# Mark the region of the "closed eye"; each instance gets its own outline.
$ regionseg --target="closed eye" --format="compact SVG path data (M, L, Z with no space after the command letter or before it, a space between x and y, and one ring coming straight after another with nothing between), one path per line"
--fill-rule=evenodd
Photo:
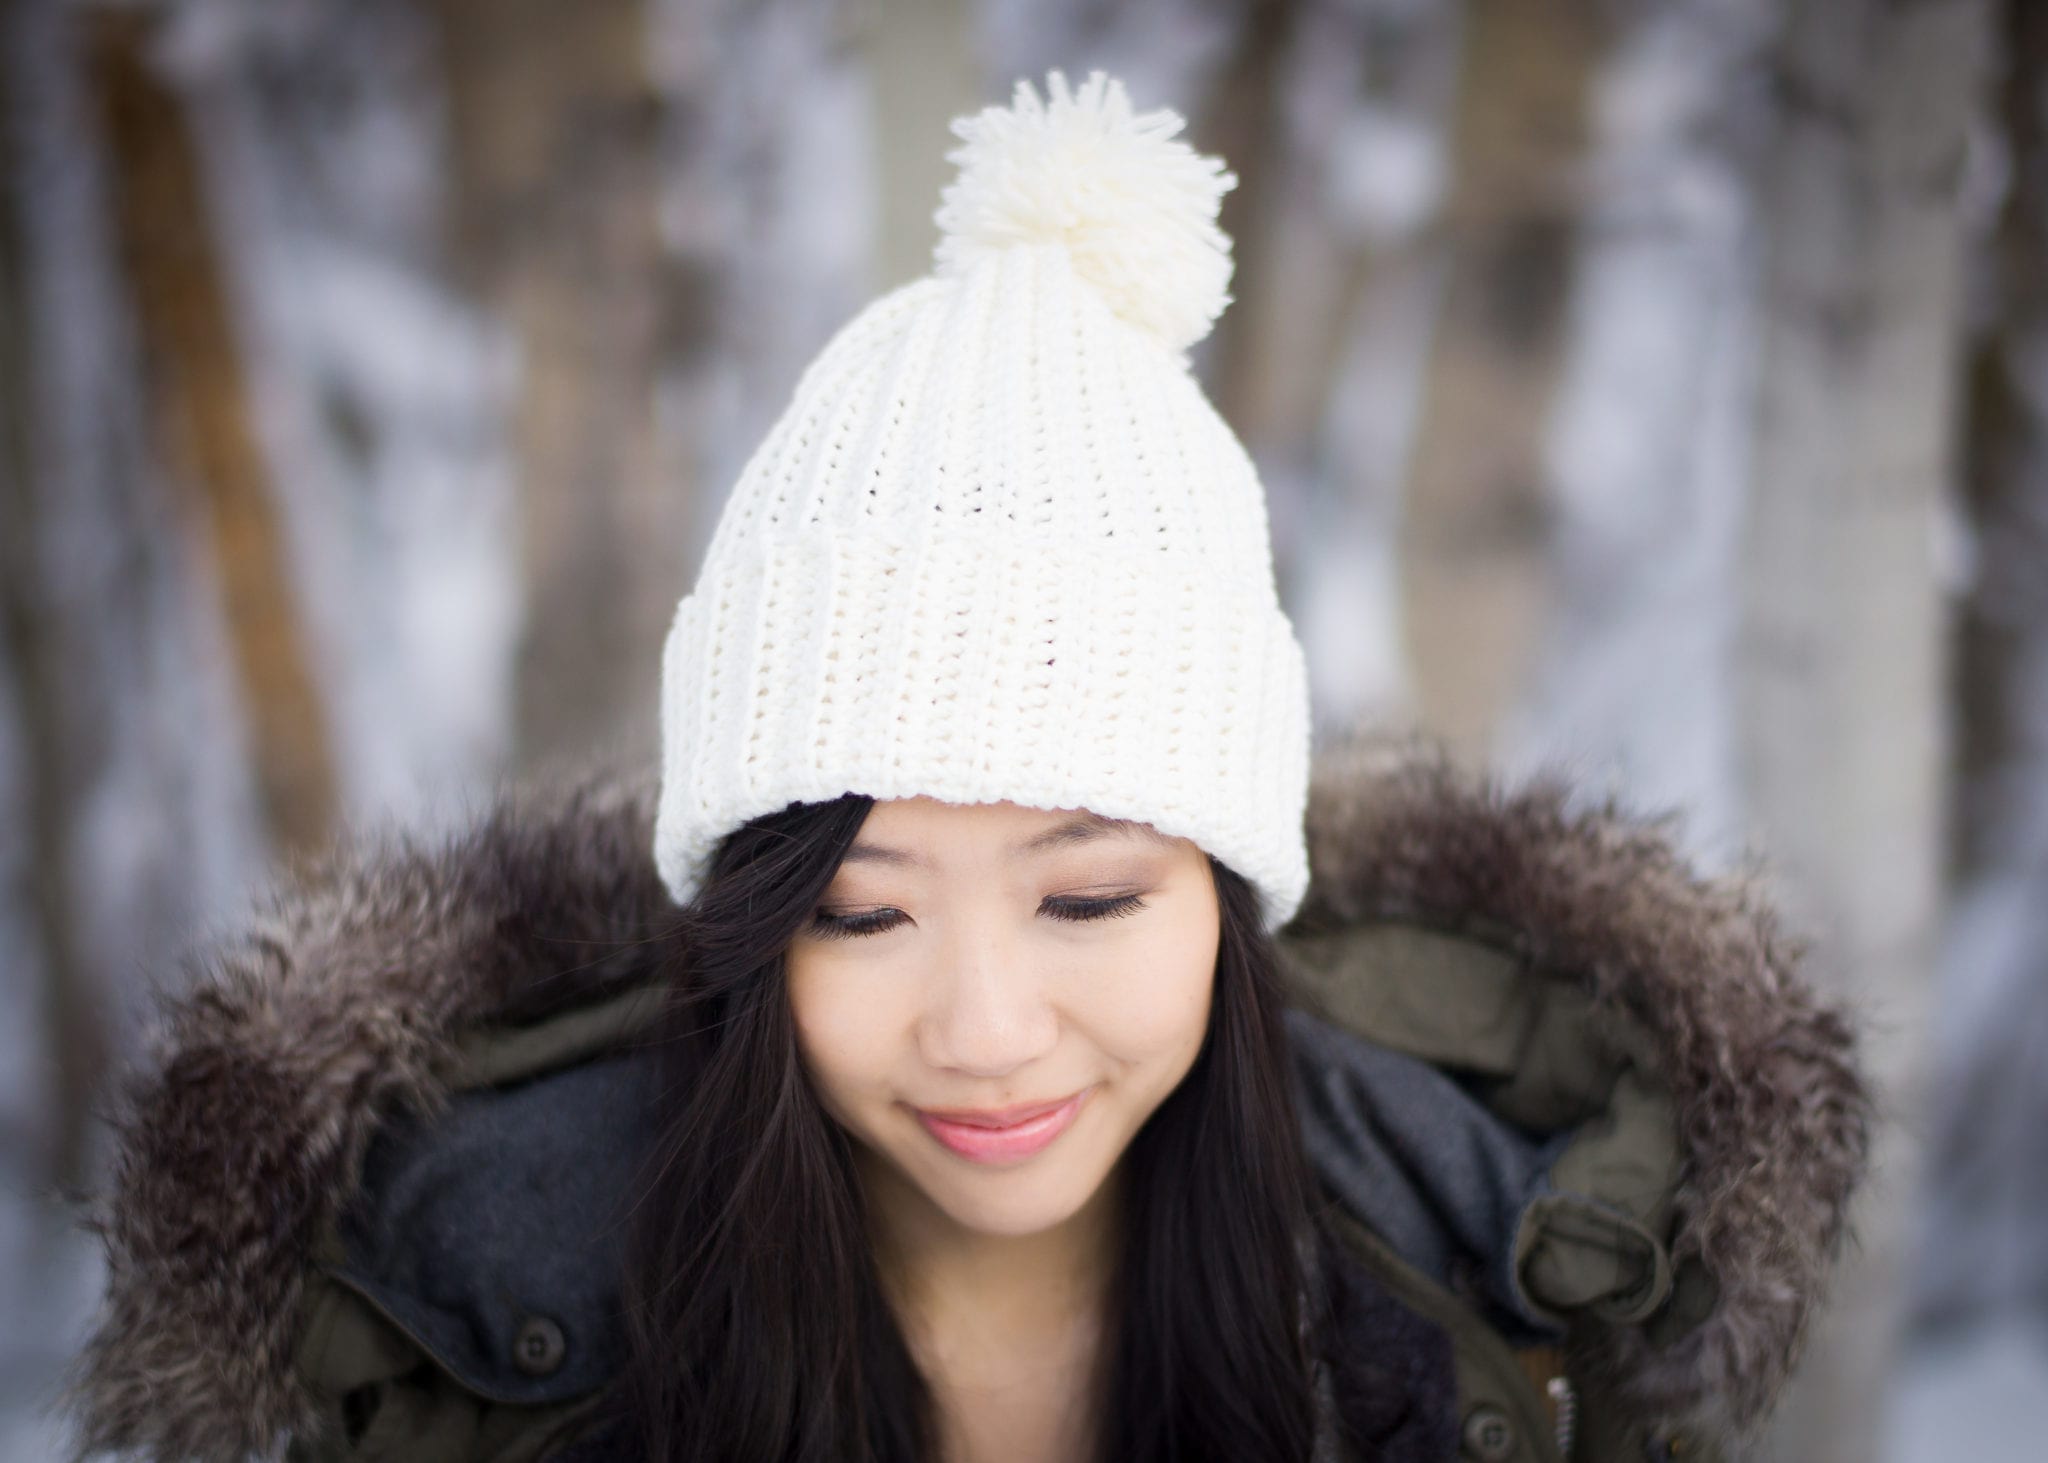
M1052 918L1064 921L1081 922L1124 916L1146 907L1141 895L1131 894L1096 900L1049 898L1041 905L1040 912ZM810 933L825 938L841 938L877 934L896 927L905 917L900 910L886 909L851 915L836 915L820 909L814 912Z
M1101 900L1074 900L1048 899L1041 907L1041 911L1056 919L1082 921L1124 916L1145 907L1143 899L1134 893Z

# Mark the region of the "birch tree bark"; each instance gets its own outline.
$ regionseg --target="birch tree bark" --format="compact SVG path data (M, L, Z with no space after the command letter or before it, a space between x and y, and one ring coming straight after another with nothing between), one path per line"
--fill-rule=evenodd
M1745 795L1794 917L1818 936L1817 972L1866 1011L1867 1054L1895 1120L1879 1137L1876 1175L1857 1216L1861 1242L1771 1437L1775 1457L1825 1462L1876 1456L1878 1408L1896 1349L1904 1203L1914 1181L1940 883L1944 787L1945 622L1939 532L1952 465L1962 218L1957 201L1967 131L1981 96L1988 5L1982 0L1809 0L1789 6L1773 60L1779 121L1763 192L1770 233L1765 269L1750 504L1745 522L1738 648L1738 767Z

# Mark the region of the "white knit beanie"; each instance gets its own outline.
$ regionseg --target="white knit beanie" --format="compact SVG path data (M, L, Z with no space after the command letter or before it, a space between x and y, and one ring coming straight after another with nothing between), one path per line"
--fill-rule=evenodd
M1047 104L1022 80L1010 106L954 119L960 175L943 193L935 272L875 299L829 341L744 469L714 533L695 590L680 602L664 650L661 706L663 778L654 836L659 873L679 903L695 896L720 838L760 814L848 793L1091 811L1190 839L1257 887L1269 932L1295 913L1309 880L1304 829L1311 730L1304 657L1277 597L1264 494L1248 455L1192 378L1185 355L1229 302L1230 241L1215 224L1219 199L1238 180L1179 140L1182 118L1165 108L1134 116L1122 83L1095 71L1075 93L1054 69Z

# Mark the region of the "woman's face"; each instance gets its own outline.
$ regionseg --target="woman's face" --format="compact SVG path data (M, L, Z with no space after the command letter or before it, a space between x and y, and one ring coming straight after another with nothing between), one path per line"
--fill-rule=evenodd
M866 1171L901 1180L958 1225L987 1234L1035 1234L1070 1218L1095 1194L1140 1126L1189 1071L1206 1033L1219 940L1219 911L1208 859L1194 842L1075 810L1049 811L1002 803L963 805L921 797L876 802L818 907L816 920L787 951L788 990L803 1058L828 1111L863 1146ZM1004 1122L1003 1109L1066 1104L1048 1117Z

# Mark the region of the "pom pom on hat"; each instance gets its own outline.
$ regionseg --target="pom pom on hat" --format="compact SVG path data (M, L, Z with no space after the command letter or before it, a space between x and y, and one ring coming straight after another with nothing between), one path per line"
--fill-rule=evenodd
M1011 108L990 107L951 122L964 144L945 155L961 167L933 218L943 232L935 252L937 274L956 276L992 253L1020 245L1057 242L1067 248L1077 275L1091 284L1114 313L1179 352L1202 339L1230 301L1231 241L1216 224L1220 197L1239 181L1222 163L1174 139L1185 123L1171 108L1135 114L1122 83L1097 69L1073 94L1057 68L1048 77L1049 104L1042 102L1028 80L1017 81Z

